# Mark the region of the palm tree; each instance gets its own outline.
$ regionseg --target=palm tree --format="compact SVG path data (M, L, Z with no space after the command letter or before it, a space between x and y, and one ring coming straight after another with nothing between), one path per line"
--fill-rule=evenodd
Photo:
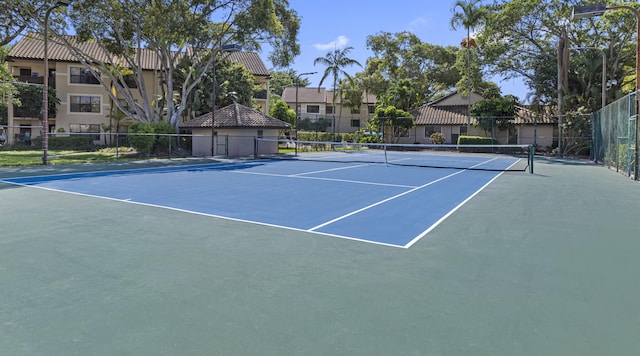
M459 0L454 3L453 10L453 16L451 19L451 25L452 29L456 30L456 26L462 25L467 31L467 38L463 41L463 45L466 47L468 56L467 71L467 91L468 101L467 130L469 130L470 124L471 89L471 48L474 44L470 37L471 29L481 24L484 18L484 9L480 6L481 0L471 0L465 1ZM461 12L455 11L460 8Z
M337 84L340 76L343 75L349 79L352 77L343 68L354 65L363 66L356 60L352 59L347 56L350 51L353 50L353 47L347 47L341 50L336 48L333 52L328 52L325 57L319 57L314 60L314 66L317 64L323 64L326 68L319 84L319 88L330 75L333 77L333 88L332 103L334 110L334 117L335 115L335 103L337 92ZM334 121L333 126L334 133L336 125Z

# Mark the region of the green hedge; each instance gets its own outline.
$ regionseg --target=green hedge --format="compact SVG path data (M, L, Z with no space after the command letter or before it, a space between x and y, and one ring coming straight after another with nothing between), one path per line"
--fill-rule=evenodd
M458 145L497 145L500 143L497 139L489 137L471 136L459 136L458 141Z
M89 151L93 151L95 147L94 146L93 139L89 136L50 136L48 140L48 148L54 150L66 150ZM32 147L42 147L42 140L41 136L36 138L32 139Z
M471 136L460 136L458 139L458 145L485 145L490 146L495 145L499 145L499 141L497 139L489 137ZM486 153L495 151L490 147L486 148L478 147L458 147L459 152L484 152Z
M332 142L340 142L344 141L349 142L356 142L357 140L356 134L352 133L337 133L335 134L328 132L298 131L297 134L297 139L303 141L309 141Z

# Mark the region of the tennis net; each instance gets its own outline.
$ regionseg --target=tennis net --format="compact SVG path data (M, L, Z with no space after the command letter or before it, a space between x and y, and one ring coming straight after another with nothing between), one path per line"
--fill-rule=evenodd
M282 159L339 162L346 163L375 163L391 165L459 169L472 170L533 172L533 163L534 151L532 145L462 145L440 144L394 144L372 143L330 142L290 140L283 140L267 138L256 138L254 152L257 159Z

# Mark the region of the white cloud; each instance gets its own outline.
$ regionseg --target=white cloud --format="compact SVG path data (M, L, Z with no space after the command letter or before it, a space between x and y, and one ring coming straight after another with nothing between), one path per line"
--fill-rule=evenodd
M425 18L421 17L420 17L413 20L409 23L409 29L414 29L426 26L428 23L428 22Z
M313 47L319 50L329 50L341 48L339 49L346 47L350 40L346 37L346 36L342 35L335 40L326 44L314 44Z

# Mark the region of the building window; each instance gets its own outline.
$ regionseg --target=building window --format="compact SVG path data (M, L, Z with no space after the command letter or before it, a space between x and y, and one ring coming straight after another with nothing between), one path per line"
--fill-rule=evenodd
M436 133L441 133L441 126L437 125L426 125L425 128L425 137L429 138L431 134Z
M31 125L27 124L20 124L20 127L19 134L17 137L18 139L23 140L26 134L27 135L31 136Z
M264 134L263 130L257 130L257 136L258 138L262 138L264 135Z
M79 67L70 67L70 83L79 84L100 84L98 80L91 71L85 68Z
M360 114L360 108L351 108L351 114Z
M101 113L101 97L97 96L86 96L70 95L70 112L78 112Z
M86 135L91 136L92 140L96 141L100 140L100 124L70 124L69 126L71 134L75 134Z
M374 114L375 112L375 106L371 105L369 105L368 108L368 113L370 114Z
M125 85L129 88L138 88L137 82L136 82L134 73L129 75L124 75L123 77Z
M319 113L320 111L320 106L318 105L307 105L306 108L306 113Z
M328 106L330 105L326 106L326 113L329 114L333 114L334 112L334 106Z
M467 133L467 127L466 125L464 126L460 126L459 131L461 136L467 135L468 131Z
M358 119L352 119L351 122L351 127L358 128L360 127L360 120Z

